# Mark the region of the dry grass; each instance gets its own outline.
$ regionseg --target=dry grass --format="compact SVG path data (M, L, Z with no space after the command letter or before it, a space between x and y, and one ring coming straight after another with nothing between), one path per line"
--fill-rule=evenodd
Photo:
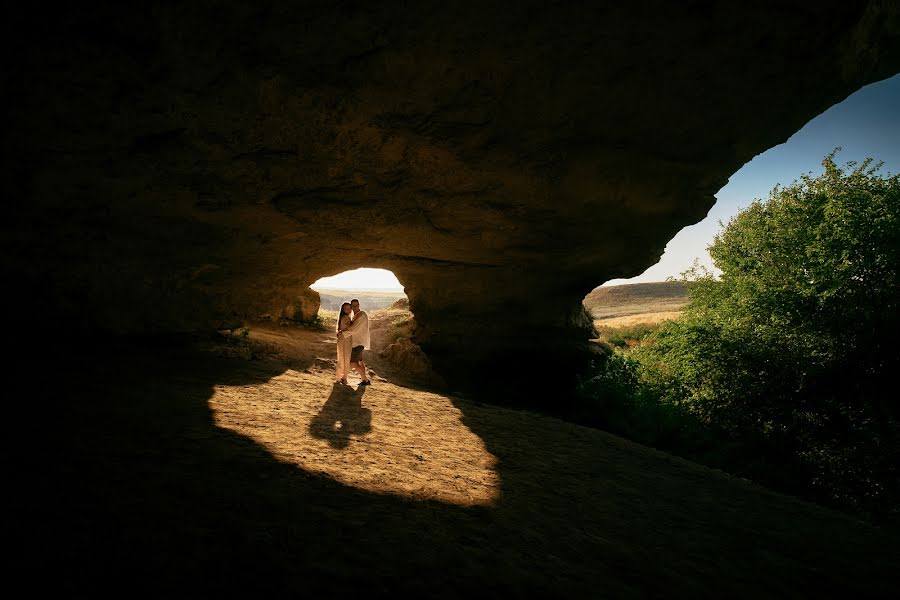
M640 337L659 326L663 321L677 319L687 302L686 291L682 284L675 282L658 282L646 284L635 284L595 288L585 299L584 304L594 317L594 327L603 341L622 348L630 348L639 344Z
M662 313L677 313L687 304L687 294L683 284L676 282L654 282L656 283L634 284L596 288L584 298L585 308L597 319L603 321L633 316L648 315L642 322L652 322L653 316Z
M367 311L382 308L388 307L400 298L406 298L405 293L401 290L384 291L370 290L351 290L319 288L317 290L320 295L320 299L322 307L329 310L337 311L342 303L353 298L359 299L363 308Z
M594 324L596 328L620 328L633 327L641 325L654 326L665 320L676 320L680 315L681 311L658 311L656 312L646 312L625 316L602 319L595 319Z

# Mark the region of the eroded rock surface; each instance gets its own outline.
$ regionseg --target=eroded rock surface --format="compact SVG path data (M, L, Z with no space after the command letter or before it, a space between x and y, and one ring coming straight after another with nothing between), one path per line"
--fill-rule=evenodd
M314 321L318 313L320 305L320 296L317 291L307 288L299 293L297 297L291 299L289 303L281 310L280 317L299 322L310 323Z
M404 284L418 324L416 340L443 373L468 378L533 358L569 366L592 330L580 304L585 294L607 278L634 276L656 261L677 230L704 217L727 178L754 155L786 139L816 115L864 85L900 71L898 11L891 2L814 2L765 5L709 2L661 3L655 9L540 2L365 3L361 6L278 1L258 3L181 4L136 10L125 3L49 14L20 6L8 14L2 81L10 105L4 138L3 191L13 213L3 224L3 268L21 306L56 312L116 332L190 331L226 327L290 304L317 278L362 266L390 268Z

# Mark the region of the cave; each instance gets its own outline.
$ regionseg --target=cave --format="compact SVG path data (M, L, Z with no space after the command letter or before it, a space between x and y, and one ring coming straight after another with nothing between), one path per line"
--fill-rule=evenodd
M635 276L657 260L676 231L705 217L727 177L757 154L784 141L810 119L866 84L900 72L900 11L889 2L807 2L796 4L659 3L639 10L626 4L585 7L541 2L417 3L399 8L387 2L349 6L276 1L261 3L177 4L138 8L117 3L61 7L51 15L20 4L8 14L2 85L8 91L2 187L12 215L2 221L3 268L11 314L49 315L86 330L139 335L199 332L233 327L261 315L279 315L318 278L361 264L392 270L403 282L417 323L415 339L442 374L461 387L487 383L499 368L523 373L538 363L564 379L591 357L592 326L580 302L587 292L608 279ZM541 382L524 375L511 379L530 388Z

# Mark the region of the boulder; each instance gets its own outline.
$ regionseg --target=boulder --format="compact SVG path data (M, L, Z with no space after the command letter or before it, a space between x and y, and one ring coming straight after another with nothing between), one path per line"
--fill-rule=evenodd
M293 299L281 312L281 317L287 319L305 323L309 323L313 322L318 314L320 303L320 296L318 292L310 288L301 291L299 295Z

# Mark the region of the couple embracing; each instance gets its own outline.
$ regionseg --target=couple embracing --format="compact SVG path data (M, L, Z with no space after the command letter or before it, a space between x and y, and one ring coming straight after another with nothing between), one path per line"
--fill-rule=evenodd
M360 385L367 385L371 383L366 372L366 366L363 360L363 352L370 344L368 317L365 311L361 311L358 298L342 304L338 317L337 328L337 377L336 382L347 385L347 378L351 365L362 378Z

